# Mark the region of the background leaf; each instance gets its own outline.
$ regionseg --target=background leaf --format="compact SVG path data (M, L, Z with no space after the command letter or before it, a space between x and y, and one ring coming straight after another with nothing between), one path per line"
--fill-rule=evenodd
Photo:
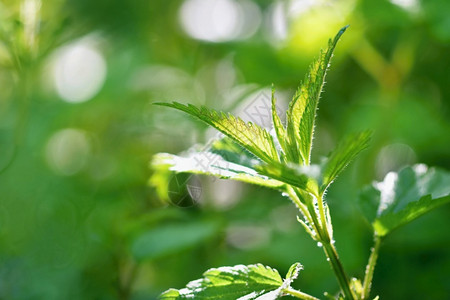
M411 221L431 210L450 201L450 173L444 170L433 168L429 168L422 164L411 167L407 167L396 173L392 172L386 175L384 181L375 183L363 190L359 198L364 214L372 224L377 235L382 236L386 235L394 229Z
M284 283L277 270L259 264L246 266L242 265L238 265L231 267L222 267L210 269L204 273L204 278L190 282L185 288L179 290L171 289L161 295L161 299L210 299L235 300L244 297L247 299L255 299L263 295L268 296L269 293L279 288ZM269 294L272 296L264 299L277 299L277 292Z
M139 260L148 259L152 259L175 253L198 244L211 237L218 232L219 227L217 222L209 221L195 222L164 225L149 230L140 235L133 241L131 250L134 257Z

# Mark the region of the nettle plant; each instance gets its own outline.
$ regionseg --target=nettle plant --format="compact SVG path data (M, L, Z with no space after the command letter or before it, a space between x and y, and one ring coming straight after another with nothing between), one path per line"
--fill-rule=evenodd
M290 198L299 212L298 221L323 250L340 286L340 292L335 296L323 293L329 299L369 299L371 284L381 242L394 229L413 220L434 208L450 201L450 174L445 171L418 165L407 167L396 173L390 172L382 182L375 182L362 190L359 199L361 210L373 227L374 242L363 280L348 277L336 249L330 212L325 197L327 189L350 162L368 145L372 133L364 131L350 135L340 141L335 150L319 164L310 164L316 113L325 78L335 47L347 26L340 30L310 67L308 72L289 105L286 114L286 126L283 125L276 111L276 100L272 88L272 108L273 134L254 123L246 122L232 115L202 107L177 103L155 103L183 111L199 119L221 132L225 137L217 140L206 150L191 150L185 157L162 153L155 155L152 163L155 173L151 181L155 182L169 172L205 174L254 184L277 190ZM205 272L203 278L191 282L183 289L171 289L161 294L161 299L275 299L287 295L301 299L319 299L291 287L293 280L297 278L302 265L296 261L283 279L277 270L260 264L213 268ZM209 164L200 163L207 156Z

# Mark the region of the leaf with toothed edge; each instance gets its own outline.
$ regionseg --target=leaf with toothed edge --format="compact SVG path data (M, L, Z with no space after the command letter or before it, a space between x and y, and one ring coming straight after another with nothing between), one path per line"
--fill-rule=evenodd
M213 110L202 106L199 108L190 104L186 105L176 102L171 103L153 103L157 105L165 106L177 109L196 117L206 123L215 128L241 145L263 161L267 163L274 161L279 161L278 153L275 146L272 136L267 131L256 124L249 122L247 123L238 117Z
M325 81L325 77L336 45L342 35L349 26L344 26L337 34L333 40L329 39L328 47L325 51L321 51L319 58L314 61L299 88L295 94L289 106L287 114L287 132L294 132L301 155L301 161L296 162L309 165L311 152L315 122L316 112L318 105L321 92Z
M281 286L284 284L282 278L276 270L261 264L253 265L238 265L231 267L222 267L210 269L203 274L203 278L198 280L192 281L183 289L171 289L163 293L159 298L166 300L191 299L209 299L234 300L239 299L243 300L260 299L277 299L281 293Z

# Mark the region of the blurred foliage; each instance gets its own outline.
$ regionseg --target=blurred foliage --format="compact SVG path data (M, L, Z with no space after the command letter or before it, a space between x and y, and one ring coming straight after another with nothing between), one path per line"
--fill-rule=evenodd
M317 296L324 290L338 290L333 274L315 245L296 223L294 207L275 193L261 188L201 178L201 202L182 196L176 205L164 205L147 183L151 173L149 162L155 152L179 153L197 142L206 142L211 135L204 126L180 114L152 106L151 102L176 100L231 111L241 110L263 89L274 83L281 103L289 100L313 57L335 31L346 24L352 25L338 49L320 106L316 149L323 155L333 148L338 137L361 128L373 128L375 136L371 146L351 169L346 170L328 194L334 224L338 250L349 273L361 277L371 244L370 227L363 221L355 202L359 187L407 164L418 162L450 169L450 96L449 75L450 27L449 2L445 0L421 1L353 0L331 1L254 1L260 13L260 28L250 37L214 42L197 40L187 35L179 18L184 1L3 0L0 6L0 299L153 299L168 287L181 287L210 268L225 265L262 263L286 272L292 263L299 261L306 267L297 283L307 292ZM450 226L449 207L445 206L394 232L382 246L373 292L389 299L445 299L450 293L450 234L444 229ZM77 74L67 74L57 68L62 53L77 46L82 55L73 64L81 77L94 75L82 69L105 66L105 76L91 96L75 103L58 88L58 80L76 78ZM286 22L286 32L274 35L280 25L273 18ZM77 83L69 91L81 92L85 87Z

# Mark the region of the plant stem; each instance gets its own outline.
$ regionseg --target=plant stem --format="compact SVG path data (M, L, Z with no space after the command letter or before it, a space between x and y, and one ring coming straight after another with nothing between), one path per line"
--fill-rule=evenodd
M308 294L306 294L300 291L295 290L291 288L290 288L283 290L283 292L297 298L307 300L319 300L319 299Z
M325 215L325 211L323 203L323 196L321 196L316 198L318 203L318 209L320 214L321 228L323 231L323 236L326 240L324 241L328 242L332 240L332 235L331 237L328 230L327 221Z
M363 285L363 289L361 297L363 300L368 298L370 294L371 285L376 264L381 243L381 239L379 236L375 235L374 240L374 245L371 249L371 252L368 263L366 267L365 275Z
M319 214L317 214L312 202L307 205L307 211L305 211L305 207L298 197L295 192L289 189L291 198L297 205L304 215L309 219L311 224L316 232L318 236L312 236L312 238L321 242L325 253L336 276L341 289L346 299L354 300L355 298L350 288L348 278L334 246L331 242L332 238L328 229L323 202L323 198L322 196L318 198L318 206Z
M354 296L350 289L349 282L348 278L345 272L334 245L329 242L324 242L323 247L324 251L337 278L341 289L346 299L353 300Z

